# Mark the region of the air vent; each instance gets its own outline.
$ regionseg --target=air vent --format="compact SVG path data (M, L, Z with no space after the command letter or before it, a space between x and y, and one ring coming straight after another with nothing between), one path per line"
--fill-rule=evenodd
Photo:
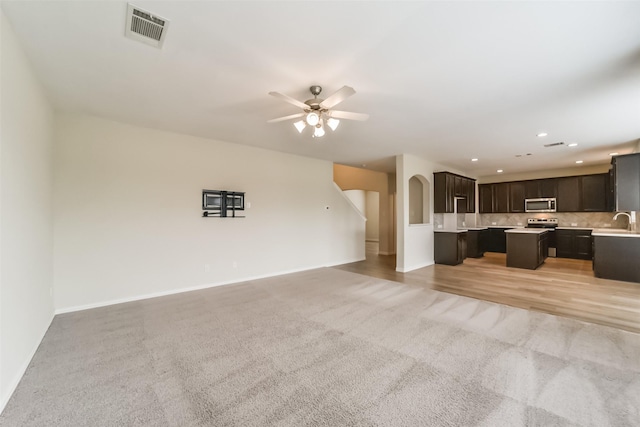
M551 147L560 146L566 144L563 142L557 142L555 143L545 144L544 147Z
M155 47L161 48L165 38L169 23L167 19L158 16L128 3L126 29L125 35L129 38L148 44Z

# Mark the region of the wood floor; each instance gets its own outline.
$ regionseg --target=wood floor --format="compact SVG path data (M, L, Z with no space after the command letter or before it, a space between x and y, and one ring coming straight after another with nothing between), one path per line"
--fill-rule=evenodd
M378 255L378 244L367 242L366 260L334 267L339 269L394 281L428 287L432 289L475 298L609 326L640 333L640 284L595 278L590 261L556 258L547 258L546 262L535 271L506 267L506 254L486 253L484 257L478 259L466 258L463 264L457 266L433 265L406 273L395 272L395 255L390 256Z

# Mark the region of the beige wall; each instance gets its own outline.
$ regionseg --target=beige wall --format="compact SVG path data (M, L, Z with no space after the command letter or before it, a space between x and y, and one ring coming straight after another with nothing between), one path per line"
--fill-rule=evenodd
M367 219L366 226L366 240L368 241L379 242L379 222L380 208L379 193L375 191L366 191L365 194L365 215Z
M333 171L333 178L337 185L344 190L360 189L370 191L375 191L379 193L379 250L381 254L391 254L395 253L394 239L394 230L392 206L392 194L394 189L389 187L390 174L336 164L334 164Z
M0 10L1 46L2 58L0 71L2 92L0 112L1 147L0 158L0 353L0 412L5 405L26 369L53 317L52 282L52 243L53 233L52 210L52 172L53 112L38 81L4 14Z
M324 161L218 141L133 126L84 115L62 114L56 118L54 241L54 281L56 310L61 312L183 291L364 259L365 222L334 183L332 163ZM202 218L201 189L246 191L246 218Z

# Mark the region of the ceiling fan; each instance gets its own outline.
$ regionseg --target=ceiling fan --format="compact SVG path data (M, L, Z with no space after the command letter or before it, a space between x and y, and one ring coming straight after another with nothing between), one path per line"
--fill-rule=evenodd
M324 127L325 123L334 132L339 124L339 119L343 119L364 121L368 119L368 114L331 110L335 106L349 97L355 94L355 90L348 86L344 86L326 99L321 99L317 96L323 91L321 86L315 85L310 87L310 91L314 98L302 102L278 92L269 92L270 95L281 99L297 107L301 108L303 112L270 120L266 123L272 123L299 118L304 118L294 123L294 125L300 134L308 125L314 128L313 137L322 137L325 133Z

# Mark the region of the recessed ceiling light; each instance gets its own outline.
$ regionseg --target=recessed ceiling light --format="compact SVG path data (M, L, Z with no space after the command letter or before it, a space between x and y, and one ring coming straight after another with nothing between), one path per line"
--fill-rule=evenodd
M583 160L578 160L574 163L578 164L582 164L583 162Z
M502 169L498 169L497 172L497 173L501 173L504 171Z
M545 137L549 134L545 132L540 132L542 133L538 133L537 136L538 137Z
M477 162L478 160L478 158L472 158L471 161L473 162Z
M620 154L617 152L613 152L608 154L611 156L614 156Z
M578 145L577 143L572 143L568 144L568 147L574 147Z

